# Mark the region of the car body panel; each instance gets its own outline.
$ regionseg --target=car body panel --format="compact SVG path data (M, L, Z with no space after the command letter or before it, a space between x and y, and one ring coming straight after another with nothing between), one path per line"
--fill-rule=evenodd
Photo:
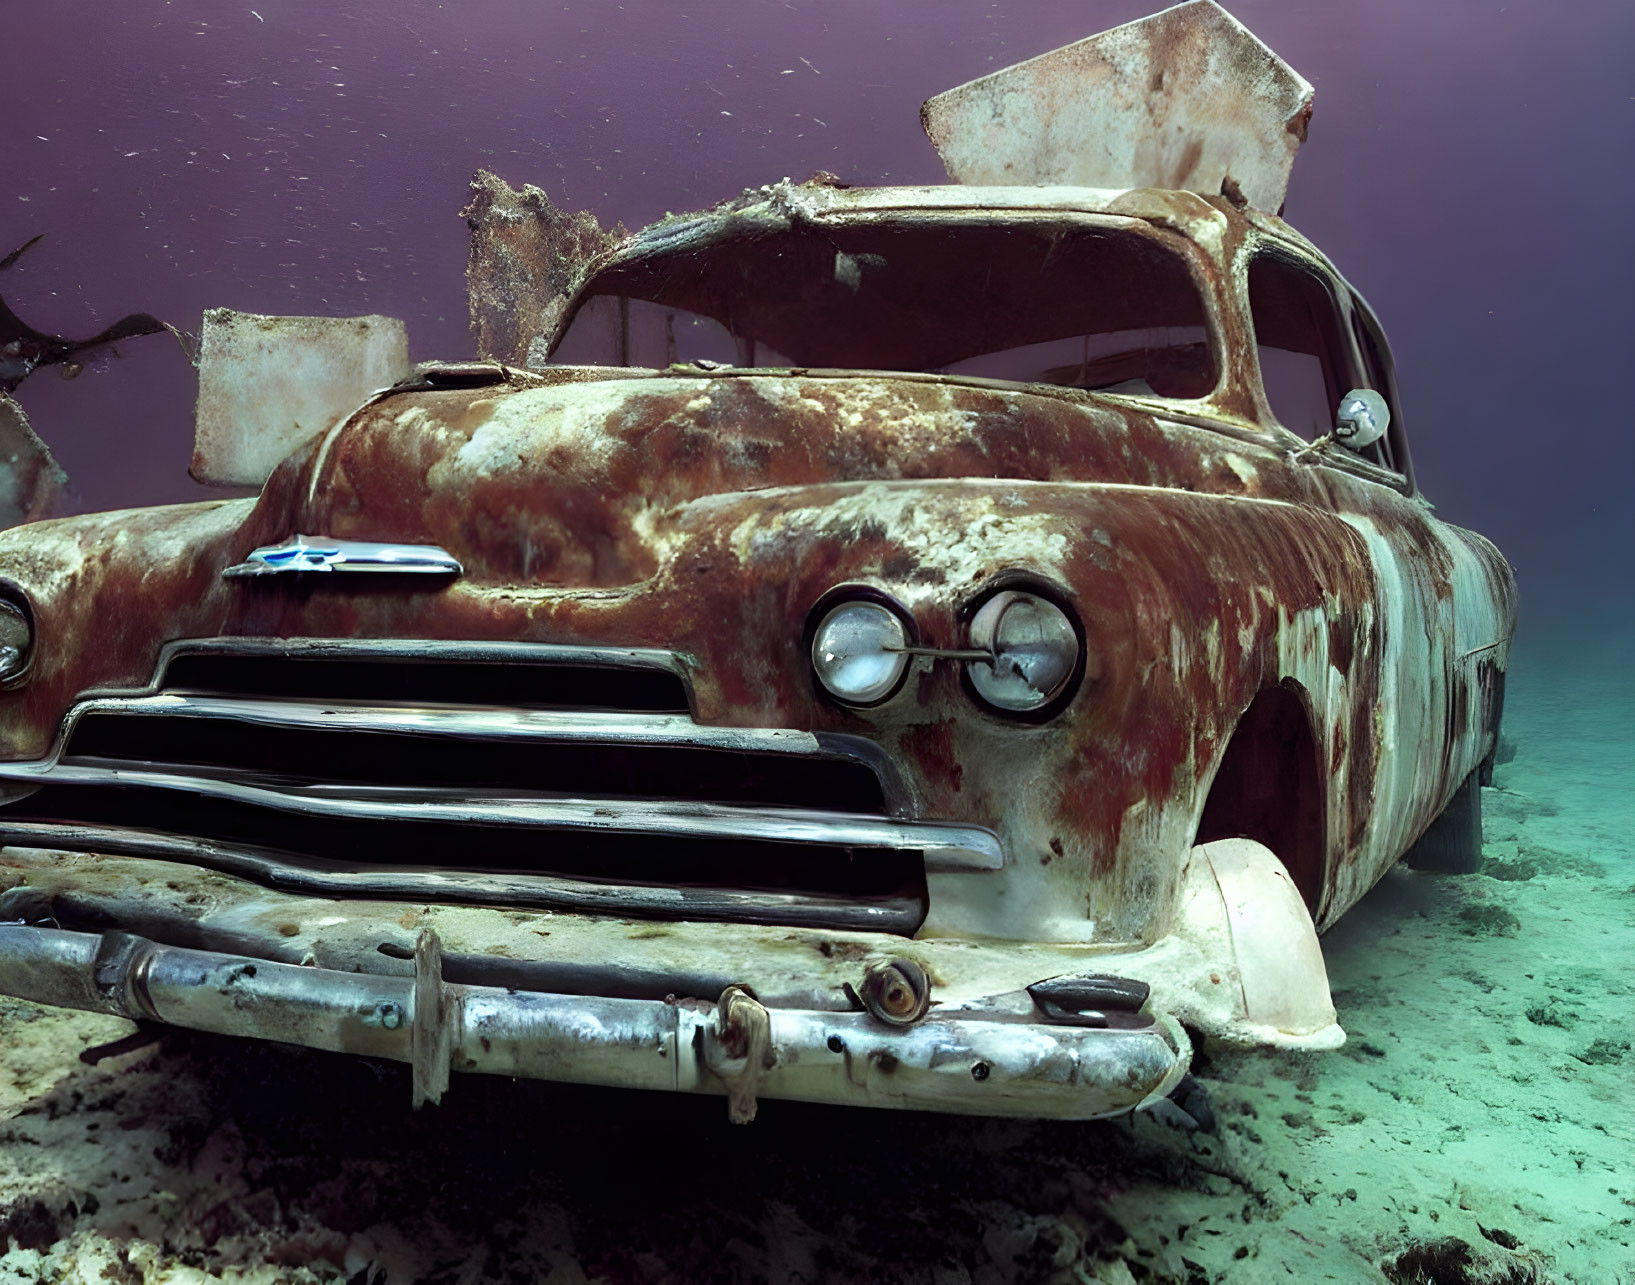
M956 183L1021 182L1048 184L1069 181L1110 186L1151 186L1216 194L1230 185L1257 209L1280 209L1295 153L1305 139L1313 88L1213 0L1192 0L937 94L922 106L922 124Z
M1485 752L1474 669L1502 662L1506 573L1488 544L1438 524L1421 504L1375 484L1137 411L1031 393L868 378L739 375L401 395L379 401L275 478L259 501L187 508L150 535L129 518L92 518L0 535L60 561L56 575L28 585L41 637L40 668L2 726L14 758L43 758L75 694L146 683L165 637L112 628L96 605L132 582L166 610L176 636L501 639L662 647L688 657L696 720L709 725L866 731L906 767L927 815L998 826L1014 859L1001 935L1085 936L1085 920L1123 935L1154 936L1168 892L1163 855L1189 840L1220 753L1256 692L1290 680L1310 706L1328 771L1329 866L1320 923L1332 922L1426 826ZM1031 730L972 714L951 666L918 661L909 699L877 712L838 709L812 687L801 645L809 605L837 583L873 583L904 602L927 639L955 640L962 608L995 577L1018 564L1064 587L1083 615L1094 667L1068 718ZM448 588L359 593L322 586L223 583L219 574L275 532L298 529L448 546L467 568ZM1454 702L1451 718L1413 721Z

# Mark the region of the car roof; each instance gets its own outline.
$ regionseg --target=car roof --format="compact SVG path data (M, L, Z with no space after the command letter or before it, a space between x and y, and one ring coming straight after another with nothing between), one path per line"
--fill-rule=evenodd
M668 216L627 236L607 253L603 263L646 257L714 240L747 220L796 223L862 220L909 225L953 219L1084 215L1103 221L1123 218L1165 227L1192 240L1219 262L1226 258L1227 248L1253 229L1299 249L1334 272L1328 258L1308 239L1277 216L1234 204L1225 197L1205 197L1190 191L1160 188L1113 189L1076 186L983 186L956 184L851 187L827 175L801 183L786 180L747 190L738 197L706 210Z

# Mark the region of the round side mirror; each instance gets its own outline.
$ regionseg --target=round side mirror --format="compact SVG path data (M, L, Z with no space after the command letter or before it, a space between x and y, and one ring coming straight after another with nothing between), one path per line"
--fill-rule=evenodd
M1390 420L1389 407L1381 394L1371 389L1352 389L1341 401L1338 408L1335 438L1344 446L1354 451L1359 451L1376 442L1386 433Z

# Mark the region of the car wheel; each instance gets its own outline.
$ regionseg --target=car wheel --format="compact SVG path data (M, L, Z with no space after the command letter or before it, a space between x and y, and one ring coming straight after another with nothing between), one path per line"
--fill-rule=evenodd
M1404 859L1411 868L1428 872L1446 874L1469 874L1479 870L1482 860L1482 830L1479 770L1469 775L1439 816L1407 852Z

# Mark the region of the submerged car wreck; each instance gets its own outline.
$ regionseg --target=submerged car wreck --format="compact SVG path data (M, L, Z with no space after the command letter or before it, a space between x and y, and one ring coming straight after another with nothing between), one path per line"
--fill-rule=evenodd
M440 1097L453 1070L724 1094L741 1121L760 1097L1080 1119L1155 1103L1181 1082L1196 1038L1322 1049L1342 1041L1316 937L1407 852L1444 867L1470 858L1480 776L1495 747L1516 592L1507 563L1485 539L1439 521L1417 492L1385 340L1370 310L1320 253L1275 214L1310 110L1310 89L1216 5L1198 0L932 99L923 116L956 184L874 189L786 181L625 236L481 174L471 203L473 320L484 362L409 366L380 320L287 323L334 340L327 393L296 417L255 382L280 323L225 313L206 321L196 475L261 488L257 497L61 520L0 532L0 992L36 1001L409 1063L417 1102Z

